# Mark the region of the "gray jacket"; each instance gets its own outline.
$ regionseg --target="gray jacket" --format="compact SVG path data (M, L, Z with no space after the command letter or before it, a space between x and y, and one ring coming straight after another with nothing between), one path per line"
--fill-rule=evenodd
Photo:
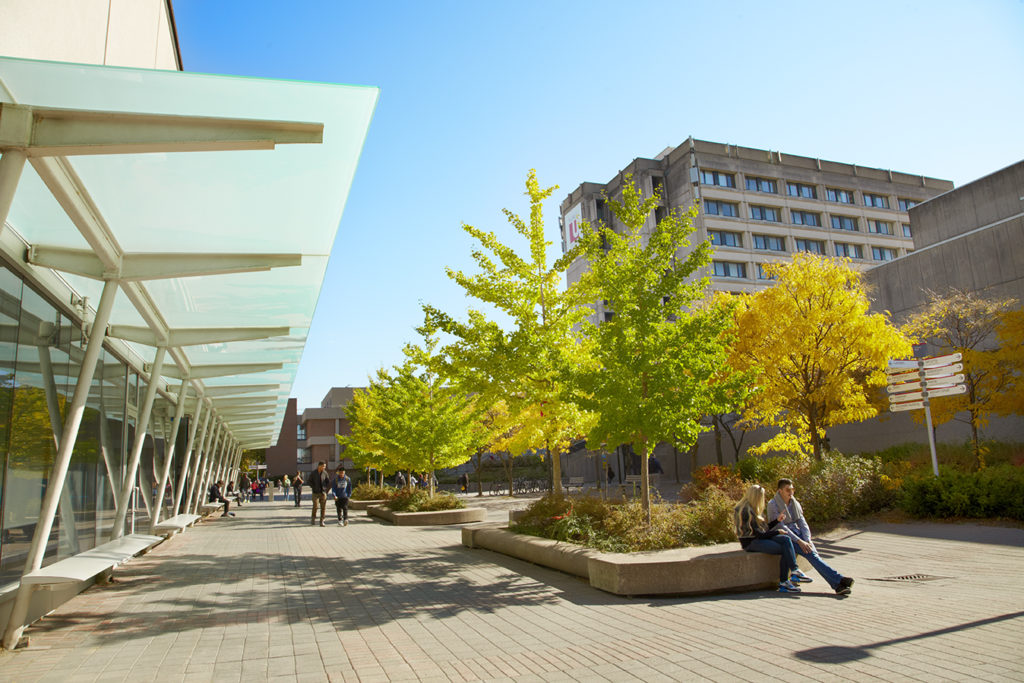
M802 508L796 498L792 497L788 505L783 503L780 495L778 493L766 504L765 519L771 521L777 519L780 512L785 512L786 516L782 523L801 538L806 541L811 539L810 529L803 515Z

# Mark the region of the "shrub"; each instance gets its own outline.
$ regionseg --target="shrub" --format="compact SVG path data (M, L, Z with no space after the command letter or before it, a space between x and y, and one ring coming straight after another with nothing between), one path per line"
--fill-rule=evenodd
M536 501L512 527L513 531L579 544L609 552L631 552L727 542L735 539L732 522L733 501L717 488L711 487L703 491L694 502L686 504L670 504L652 501L651 524L647 525L640 500L610 501L588 495L554 498L547 496Z
M808 474L795 481L798 487L797 496L803 506L808 521L814 522L839 520L878 511L893 504L896 498L896 488L882 480L883 471L880 459L855 456L845 456L835 450L823 456L822 460L812 465Z
M353 488L351 499L356 500L380 500L387 499L397 490L393 487L389 486L379 486L363 482Z
M975 472L960 472L947 467L940 468L940 474L937 478L928 474L907 479L903 484L900 506L907 513L917 517L936 517L940 518L959 517L977 518L988 517L1006 517L1024 521L1024 468L1011 465L1000 465Z
M431 497L428 491L421 489L401 489L394 492L389 499L387 504L390 509L396 512L421 512L460 509L465 507L465 503L460 499L450 492L438 491Z
M731 468L715 465L708 465L697 470L693 477L693 481L682 488L681 495L682 500L695 500L704 492L710 488L717 489L731 499L738 500L743 494L747 485L743 480L738 472Z

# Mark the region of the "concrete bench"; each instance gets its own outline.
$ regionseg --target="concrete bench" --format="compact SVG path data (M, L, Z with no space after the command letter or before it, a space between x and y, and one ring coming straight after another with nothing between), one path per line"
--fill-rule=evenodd
M187 527L193 525L196 521L200 519L200 515L188 514L183 513L164 520L157 524L156 531L167 536L182 532Z
M617 595L698 595L776 587L778 580L779 556L744 551L735 543L635 553L607 553L573 544L515 533L494 523L472 525L462 529L462 544L471 548L484 548L587 579L591 586ZM805 570L811 569L806 559L798 556L798 563Z
M200 505L200 510L203 515L208 515L218 511L223 511L224 503L212 503L208 502Z
M564 485L567 492L571 489L574 488L578 490L582 489L584 485L584 477L569 477L568 482Z
M114 568L130 558L149 549L164 540L162 536L154 536L142 534L132 534L103 544L85 552L64 559L24 575L21 579L22 583L44 590L54 585L86 581Z

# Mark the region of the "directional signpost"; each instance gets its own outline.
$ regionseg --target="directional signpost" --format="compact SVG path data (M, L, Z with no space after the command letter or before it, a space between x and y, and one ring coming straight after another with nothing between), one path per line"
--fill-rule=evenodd
M930 408L930 399L938 397L967 393L963 374L959 374L963 369L961 353L955 353L931 358L904 360L890 360L887 367L890 410L894 412L923 409L925 414L934 475L939 475Z

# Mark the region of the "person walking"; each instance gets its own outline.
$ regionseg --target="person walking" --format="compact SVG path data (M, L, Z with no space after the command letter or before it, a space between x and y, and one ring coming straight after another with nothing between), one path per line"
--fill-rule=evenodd
M249 500L251 485L251 481L247 473L243 473L239 482L239 493L242 499Z
M348 506L352 491L351 480L346 474L344 467L339 466L336 471L336 475L332 482L332 491L334 495L339 525L348 526Z
M302 488L304 481L301 476L301 473L297 471L296 475L292 480L292 486L294 494L295 507L300 507L300 503L302 494Z
M795 551L807 559L814 568L838 595L850 595L854 579L842 575L826 563L819 555L813 543L810 529L804 517L801 505L794 496L795 487L791 479L783 478L778 481L776 495L766 504L766 515L768 519L778 518L781 525L787 529L795 545ZM791 579L796 582L811 583L812 579L798 570L791 574Z
M312 474L309 483L311 491L312 504L311 521L311 525L316 525L316 516L318 505L320 510L320 527L325 526L325 510L327 493L331 488L331 477L326 471L326 463L322 461L317 463L317 468Z
M283 476L282 483L282 496L284 497L284 501L288 499L290 484L290 479L287 474Z

